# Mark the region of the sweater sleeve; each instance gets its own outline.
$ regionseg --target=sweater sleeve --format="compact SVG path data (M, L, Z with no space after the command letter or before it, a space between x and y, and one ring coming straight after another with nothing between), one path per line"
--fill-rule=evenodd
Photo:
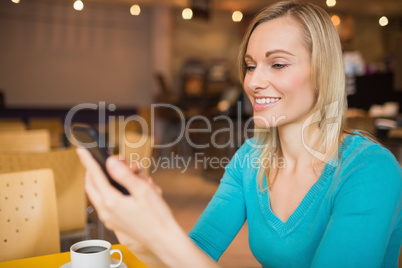
M225 169L225 172L217 191L208 205L189 234L190 238L204 251L212 258L217 261L229 245L245 222L246 212L243 193L241 168L238 161L242 156L242 149L240 148Z
M384 255L390 243L394 243L394 248L399 251L402 239L401 213L402 205L402 178L401 169L398 163L388 150L376 146L375 150L356 155L353 169L346 168L341 175L341 182L334 196L330 220L314 257L312 267L381 267L381 264L387 263L388 256ZM399 252L394 252L392 263L388 263L386 267L397 267L396 258ZM391 234L395 241L390 241Z

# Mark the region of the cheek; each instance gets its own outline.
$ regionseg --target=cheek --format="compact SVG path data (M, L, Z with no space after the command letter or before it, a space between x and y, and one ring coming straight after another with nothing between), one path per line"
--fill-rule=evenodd
M243 82L243 88L246 94L249 95L249 86L248 88L249 82L248 75L245 75Z
M244 92L247 96L250 101L251 101L252 91L247 85L248 85L248 81L245 79L243 84L243 88Z
M303 96L303 98L314 96L314 92L309 74L305 75L301 75L299 74L297 75L292 75L288 76L284 83L283 88L287 88L286 89L287 92L283 92L285 93L293 95L299 95Z

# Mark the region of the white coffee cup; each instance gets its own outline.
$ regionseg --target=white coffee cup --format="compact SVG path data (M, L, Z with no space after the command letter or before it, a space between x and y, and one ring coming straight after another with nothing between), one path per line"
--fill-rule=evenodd
M84 240L74 244L70 247L71 261L71 268L109 268L118 267L122 264L123 256L121 250L117 249L111 249L111 245L108 241L102 240ZM116 252L120 254L120 261L116 264L111 264L111 255Z

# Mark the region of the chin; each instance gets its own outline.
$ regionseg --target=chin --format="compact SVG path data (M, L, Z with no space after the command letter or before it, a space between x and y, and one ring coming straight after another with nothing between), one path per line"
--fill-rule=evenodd
M277 127L279 125L272 123L274 122L262 120L256 119L258 120L254 120L254 126L259 129L268 129L273 127Z
M277 115L265 116L259 115L255 113L254 114L253 118L255 127L262 129L264 129L281 126L281 125L285 124L286 115L278 116Z

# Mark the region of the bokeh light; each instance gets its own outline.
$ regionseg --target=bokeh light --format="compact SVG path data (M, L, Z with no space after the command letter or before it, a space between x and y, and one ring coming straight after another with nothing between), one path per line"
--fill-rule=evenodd
M74 9L78 11L81 11L84 7L84 5L82 1L80 0L76 0L73 5Z
M386 16L382 16L379 20L379 24L382 26L384 26L388 25L388 21L389 22L387 17Z
M193 14L192 10L190 8L186 8L182 11L182 15L183 19L188 20L190 20L192 18Z
M243 16L242 12L238 11L234 11L232 15L232 20L235 22L240 22L242 20Z
M130 11L131 15L138 16L141 12L140 6L136 4L135 4L131 6Z

